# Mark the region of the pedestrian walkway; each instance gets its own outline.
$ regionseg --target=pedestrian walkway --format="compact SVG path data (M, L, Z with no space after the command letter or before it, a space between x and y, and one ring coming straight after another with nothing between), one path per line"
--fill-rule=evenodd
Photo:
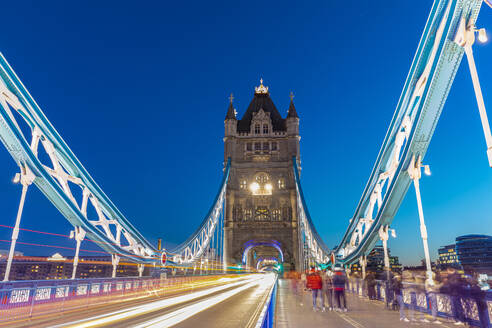
M312 297L310 292L305 292L302 298L303 302L302 307L300 304L301 299L293 292L289 280L281 279L279 281L276 309L275 324L275 328L319 327L354 328L385 328L418 326L421 327L454 327L452 324L444 322L440 325L429 323L414 322L406 323L399 320L399 312L387 310L382 302L378 301L372 301L347 293L347 300L348 312L342 312L328 311L324 312L318 311L314 312L312 305Z

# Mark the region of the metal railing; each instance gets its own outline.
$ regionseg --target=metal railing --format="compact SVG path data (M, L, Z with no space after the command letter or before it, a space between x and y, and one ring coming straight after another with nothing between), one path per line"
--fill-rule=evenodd
M191 289L199 288L214 276L183 276L165 279L155 278L142 278L134 277L54 280L32 281L20 281L0 283L0 322L33 318L37 316L56 313L61 313L68 310L80 309L103 304L108 304L146 297L170 295ZM226 275L219 275L225 278Z
M481 327L481 323L480 318L487 323L487 327L492 327L492 291L483 292L479 298L469 289L464 288L463 292L458 296L453 296L443 293L435 293L437 306L437 316L444 318L454 318L457 311L461 311L462 319L471 326ZM426 292L423 285L411 283L403 283L404 287L402 291L403 301L405 308L428 314L432 314L432 309L431 294ZM367 287L365 282L360 279L350 279L347 284L347 291L360 297L367 297ZM389 301L393 300L392 295L388 293L388 288L385 281L376 280L375 291L375 296L377 300L387 302L389 295ZM457 309L456 303L461 307Z
M273 327L274 320L275 314L276 303L277 293L278 277L277 277L273 286L265 303L261 313L257 322L256 328L269 328Z

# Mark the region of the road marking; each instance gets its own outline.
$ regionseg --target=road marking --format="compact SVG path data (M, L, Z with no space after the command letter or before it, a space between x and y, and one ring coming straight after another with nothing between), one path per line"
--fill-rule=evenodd
M236 286L241 285L253 281L253 282L262 279L254 276L246 279L241 279L237 282L205 290L171 298L153 302L138 306L96 316L72 322L69 324L64 324L52 327L75 327L79 328L92 327L98 325L108 324L117 321L127 319L165 308L182 303Z
M336 314L349 323L354 327L359 328L364 328L364 326L358 322L351 318L347 315L336 312Z
M209 308L216 305L229 298L245 290L258 285L263 292L271 287L275 282L275 278L273 275L269 275L260 280L256 280L247 284L224 293L199 302L184 307L172 312L132 327L137 328L145 328L149 327L153 328L170 327L175 325Z

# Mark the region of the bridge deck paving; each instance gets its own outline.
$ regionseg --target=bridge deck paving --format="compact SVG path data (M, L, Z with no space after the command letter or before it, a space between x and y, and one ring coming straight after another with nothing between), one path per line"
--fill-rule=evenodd
M275 319L275 328L318 327L354 328L371 328L376 327L381 328L404 327L418 326L421 327L455 327L447 322L442 322L441 326L433 323L423 323L418 321L407 323L399 320L399 312L395 311L387 310L382 302L378 301L370 301L352 294L347 294L347 302L348 312L343 312L329 311L323 312L319 311L313 312L311 292L304 292L302 297L294 293L289 280L280 279L278 287L277 304ZM415 318L421 318L423 314L415 313ZM299 305L302 298L303 306Z

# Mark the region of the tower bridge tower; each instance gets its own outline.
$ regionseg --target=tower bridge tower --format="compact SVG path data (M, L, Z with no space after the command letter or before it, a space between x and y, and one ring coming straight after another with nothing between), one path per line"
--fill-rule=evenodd
M299 135L299 119L294 104L292 95L286 118L282 118L272 100L268 89L260 79L260 86L255 87L254 96L242 118L238 120L231 95L229 107L225 119L224 160L231 158L230 175L226 193L226 207L224 229L224 249L226 261L231 264L245 264L256 268L264 259L268 259L265 263L272 263L272 258L282 262L285 270L299 268L299 240L297 224L297 201L292 159L294 155L300 162Z

